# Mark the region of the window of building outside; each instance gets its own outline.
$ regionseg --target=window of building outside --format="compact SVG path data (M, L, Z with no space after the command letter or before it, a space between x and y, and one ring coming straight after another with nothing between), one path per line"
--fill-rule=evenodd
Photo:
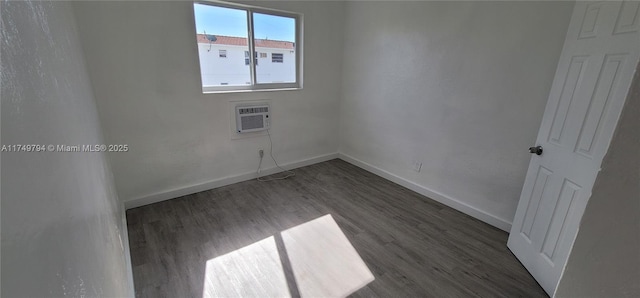
M245 65L250 65L250 62L249 51L245 51ZM259 63L258 56L257 58L257 53L255 53L255 64L258 65Z
M272 62L275 63L283 63L284 58L284 54L280 53L272 53Z

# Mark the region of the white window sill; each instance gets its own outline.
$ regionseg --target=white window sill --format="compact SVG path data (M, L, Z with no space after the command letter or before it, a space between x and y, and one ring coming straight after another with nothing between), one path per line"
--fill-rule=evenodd
M290 91L301 90L304 88L300 87L295 87L293 88L284 88L262 89L249 89L227 90L215 90L203 91L203 94L215 94L234 93L247 93L262 92L283 91Z

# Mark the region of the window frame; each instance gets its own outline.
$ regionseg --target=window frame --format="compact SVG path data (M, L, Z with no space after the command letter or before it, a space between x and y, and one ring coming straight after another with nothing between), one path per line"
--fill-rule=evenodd
M213 0L206 1L193 1L194 4L215 6L225 8L247 11L248 47L249 53L253 52L257 54L254 42L254 34L253 13L257 13L292 18L295 20L295 60L296 82L290 83L258 83L256 69L257 55L249 55L250 61L249 67L250 71L251 85L227 86L206 86L202 85L202 73L199 55L198 55L198 62L200 73L200 83L203 93L251 92L256 91L298 90L303 88L303 83L303 14L279 10L226 2ZM194 32L195 30L195 13L193 10L194 16Z

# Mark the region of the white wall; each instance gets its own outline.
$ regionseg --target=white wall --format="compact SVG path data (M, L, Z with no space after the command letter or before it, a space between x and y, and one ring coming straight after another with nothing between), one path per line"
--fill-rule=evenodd
M602 165L580 225L578 234L556 293L557 297L640 297L640 155L637 150L640 146L640 135L638 131L640 124L640 64L639 64L616 131Z
M272 83L295 82L296 78L295 57L296 55L294 50L278 48L261 48L257 47L258 57L260 53L267 53L267 58L258 58L259 62L256 70L257 80L260 83ZM272 53L278 53L283 55L283 63L276 63L272 62ZM341 37L343 35L337 34Z
M64 296L115 297L133 296L130 271L126 264L127 257L120 238L125 237L121 211L106 158L103 153L2 152L1 221L1 296L6 297L60 297ZM3 145L20 144L103 144L97 111L76 30L71 7L65 2L10 2L2 2L2 46L1 129Z
M504 229L508 229L516 209L530 156L526 149L534 144L572 10L573 2L468 2L347 2L345 17L345 42L343 76L343 98L340 117L340 152L430 192L441 194L445 201L456 200L465 212L475 209L484 219ZM412 171L411 164L415 160L423 163L421 172Z
M204 86L221 86L223 82L232 85L249 85L251 80L250 68L245 61L245 52L249 48L245 46L240 46L198 43L198 52L200 71L202 74L202 82ZM289 49L256 47L256 58L258 62L256 70L257 78L258 83L271 83L296 82L295 51ZM283 63L272 63L272 53L278 53L283 55ZM226 50L226 58L221 58L219 52L221 50ZM267 54L265 58L260 57L260 53Z
M192 3L187 1L159 2L142 1L132 2L74 2L77 19L107 143L128 144L131 149L128 154L110 154L117 189L121 199L130 200L194 185L239 174L255 172L258 162L257 148L268 149L268 139L263 136L232 140L229 132L230 116L228 105L229 100L247 100L270 99L272 108L272 133L275 155L279 163L293 162L338 152L338 114L341 82L342 36L344 2L315 2L259 1L258 6L304 13L304 89L297 91L242 93L228 94L202 94ZM269 160L265 160L267 168L273 165Z
M84 47L107 142L114 144L129 144L130 153L110 155L119 196L128 202L152 202L147 199L164 194L164 198L187 193L181 189L204 189L230 177L250 177L258 162L257 149L268 147L266 136L238 139L231 136L230 101L271 99L273 114L272 130L276 157L283 163L305 160L340 152L446 199L456 200L469 213L507 230L517 205L529 158L527 149L535 140L573 5L569 2L401 2L336 2L304 1L244 2L304 14L304 89L299 91L222 94L202 94L192 7L190 2L99 2L74 3ZM424 163L420 174L410 170L413 160Z
M198 45L198 56L202 82L202 86L221 86L223 82L232 85L246 85L251 83L251 73L249 65L245 65L245 52L249 48L245 46L215 45L200 43ZM226 58L222 58L218 55L220 50L226 50Z

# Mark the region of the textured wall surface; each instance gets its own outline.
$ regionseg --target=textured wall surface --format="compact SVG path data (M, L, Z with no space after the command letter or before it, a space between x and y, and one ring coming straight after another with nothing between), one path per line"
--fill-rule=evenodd
M613 139L601 166L602 170L597 177L587 206L581 221L580 228L556 293L556 297L640 297L640 155L638 150L640 144L640 65L639 64Z
M345 17L345 43L343 75L343 99L341 103L340 152L467 205L509 226L515 213L530 157L527 148L534 145L573 7L573 2L488 2L484 1L452 2L355 2L347 2ZM412 171L412 161L423 162L421 172Z
M338 115L341 81L342 35L344 3L313 1L259 1L256 5L304 14L304 90L223 94L202 94L192 1L156 1L105 2L76 2L74 6L106 139L111 144L129 144L130 151L126 154L111 154L110 158L119 194L122 200L129 200L227 177L256 171L259 160L257 150L261 148L268 150L269 140L264 136L236 139L231 139L230 126L235 120L229 110L230 100L271 100L274 154L279 163L287 163L338 152ZM273 163L266 158L264 167L272 167Z
M122 242L123 230L121 207L116 194L110 170L104 153L22 152L2 152L1 223L1 297L120 297L131 296L130 270L126 266L126 256ZM1 118L2 145L21 144L102 144L103 140L91 87L87 74L71 7L65 2L5 2L1 3L2 27L1 51L2 55Z

